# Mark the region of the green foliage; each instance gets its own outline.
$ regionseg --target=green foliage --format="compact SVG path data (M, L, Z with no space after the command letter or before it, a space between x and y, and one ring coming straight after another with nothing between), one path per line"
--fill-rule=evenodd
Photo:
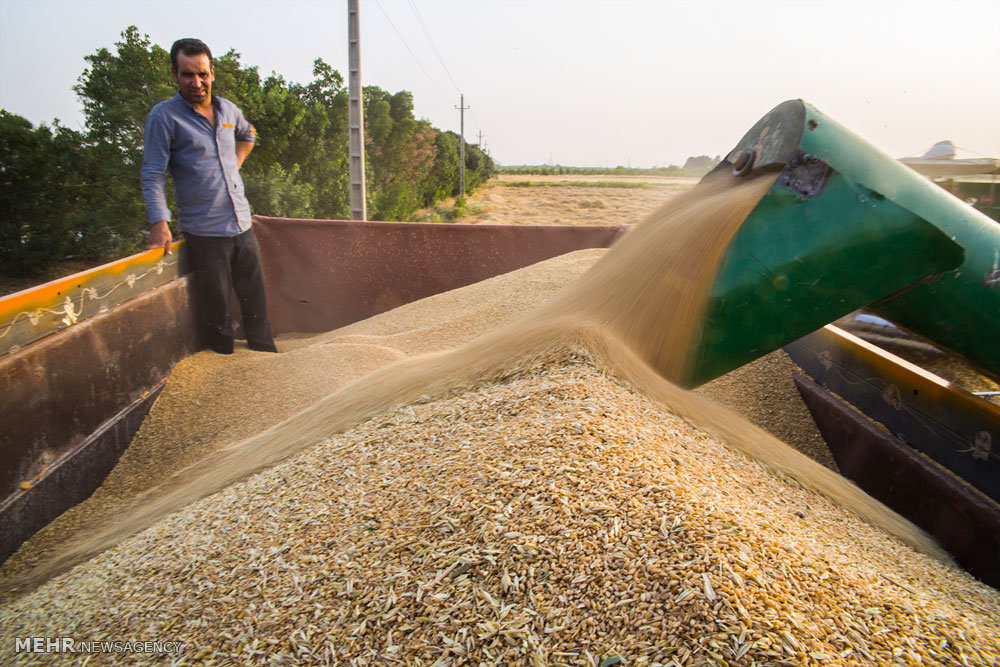
M436 200L459 195L460 138L458 134L450 131L438 133L436 140L436 159L430 176L427 180L427 188L424 193L424 206L430 206ZM466 162L465 166L466 194L472 194L482 184L489 180L497 172L493 159L474 144L466 144L465 150Z
M313 184L302 182L299 165L294 165L290 171L286 171L280 164L275 163L269 166L266 171L245 183L247 196L255 202L255 210L258 214L277 217L312 218L312 202Z
M83 105L87 128L82 148L91 167L89 178L90 191L86 206L77 210L77 255L96 261L127 255L142 249L145 244L145 205L141 192L140 172L142 161L143 130L146 116L154 105L176 94L176 87L171 76L169 52L150 42L148 36L142 36L133 25L123 32L114 52L103 48L85 58L88 64L74 88Z
M27 120L5 113L0 120L3 148L0 178L0 262L8 275L27 275L70 256L101 262L143 249L148 228L140 180L144 124L151 107L177 93L170 69L169 53L130 25L112 50L103 48L86 57L87 66L74 88L83 103L87 129L82 135L61 127L33 129ZM313 80L305 84L289 83L276 73L262 79L256 67L242 65L239 52L232 50L214 59L215 75L213 93L235 102L258 131L256 147L241 169L253 212L278 217L344 218L349 217L348 96L342 75L321 59L314 61ZM364 89L366 172L369 219L407 220L417 209L458 194L459 141L456 133L442 132L414 116L412 94L404 90L393 94L372 85ZM466 191L471 192L494 174L495 164L475 146L466 146ZM444 219L455 219L464 210L459 206Z
M459 183L459 135L453 132L439 132L435 138L435 144L436 154L430 177L427 179L423 193L423 206L430 206L435 202L457 194Z
M477 146L466 144L466 193L472 193L482 184L489 180L495 174L495 165L491 157L485 153Z
M392 95L376 87L365 87L363 97L366 131L366 183L369 195L368 206L369 215L372 219L389 220L403 220L423 204L421 184L427 181L434 165L435 154L434 129L425 121L417 121L413 116L412 94L405 90Z
M154 105L172 96L177 90L170 73L169 52L151 43L147 36L140 36L136 27L131 26L122 33L122 41L116 43L116 53L103 48L85 58L89 66L81 75L74 89L82 101L88 130L87 137L91 142L108 145L121 155L124 167L128 168L141 163L144 125L146 116Z
M457 198L452 205L434 205L431 210L415 221L420 222L445 223L455 222L461 218L470 215L476 215L482 212L482 207L475 204L468 204L463 198Z
M76 212L80 200L86 198L85 165L82 161L82 138L78 133L57 125L51 130L47 127L32 128L31 123L22 117L0 110L0 264L4 275L36 275L61 260L72 247L79 230Z

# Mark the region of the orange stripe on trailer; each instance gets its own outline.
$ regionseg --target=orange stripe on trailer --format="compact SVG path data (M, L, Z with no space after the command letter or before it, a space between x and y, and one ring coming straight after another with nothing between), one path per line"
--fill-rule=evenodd
M79 322L173 279L180 275L181 248L183 240L171 244L173 255L167 257L162 249L150 250L0 298L0 354L14 351L33 341Z
M0 298L0 321L11 319L20 311L48 308L61 302L72 290L83 287L99 276L124 275L130 270L145 270L154 266L165 257L162 250L153 249L81 272L64 277L33 287ZM184 241L176 241L170 246L173 253Z

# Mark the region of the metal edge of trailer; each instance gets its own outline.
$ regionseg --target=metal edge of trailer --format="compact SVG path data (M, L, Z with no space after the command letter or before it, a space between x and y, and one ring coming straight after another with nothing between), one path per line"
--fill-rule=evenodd
M866 491L928 532L964 567L990 585L1000 587L1000 457L993 444L1000 433L1000 408L831 324L783 348L804 374L795 374L794 381L843 474Z
M101 483L132 439L173 365L203 347L195 325L188 278L182 276L106 311L39 340L14 353L0 357L0 421L5 425L0 435L0 524L3 536L0 551L5 557L48 521L86 497Z
M22 291L0 297L0 355L14 353L37 340L72 326L90 317L106 312L124 302L177 278L187 272L184 242L178 241L171 245L173 254L168 256L161 251L151 250L140 253Z
M131 442L142 422L163 389L165 381L161 381L153 390L144 394L109 419L84 441L58 459L45 466L33 479L27 480L0 504L0 563L4 562L24 542L67 509L87 499L104 481Z

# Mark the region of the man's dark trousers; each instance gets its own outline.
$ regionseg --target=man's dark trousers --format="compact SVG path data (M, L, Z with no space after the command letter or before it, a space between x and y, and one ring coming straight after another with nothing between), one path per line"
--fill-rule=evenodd
M230 296L234 289L240 304L245 335L250 349L265 351L276 351L266 312L266 298L258 244L251 229L234 237L214 237L198 236L185 232L186 249L195 273L195 288L208 337L209 347L219 353L231 353L235 344L230 311Z

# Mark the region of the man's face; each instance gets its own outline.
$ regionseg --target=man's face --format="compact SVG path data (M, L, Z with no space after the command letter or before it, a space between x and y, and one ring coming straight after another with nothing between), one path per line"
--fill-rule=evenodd
M181 96L192 105L197 106L203 104L210 99L212 82L214 81L214 67L211 66L207 55L202 53L191 57L181 52L177 54L178 69L171 69L175 81L178 85Z

